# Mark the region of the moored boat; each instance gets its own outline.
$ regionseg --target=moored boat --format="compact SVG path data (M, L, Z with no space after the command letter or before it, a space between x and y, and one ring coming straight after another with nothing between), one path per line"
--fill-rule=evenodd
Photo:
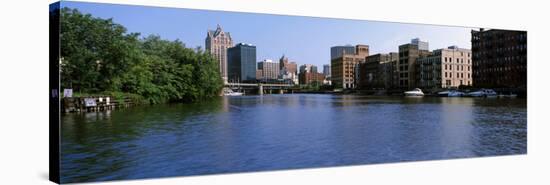
M223 96L241 96L244 94L241 92L235 92L232 90L228 88L225 88L223 91Z
M497 94L494 90L490 89L482 89L480 90L468 93L467 95L473 97L496 97L497 95Z
M410 91L405 91L404 94L406 96L415 97L419 97L424 96L424 94L421 89L417 88L414 89Z

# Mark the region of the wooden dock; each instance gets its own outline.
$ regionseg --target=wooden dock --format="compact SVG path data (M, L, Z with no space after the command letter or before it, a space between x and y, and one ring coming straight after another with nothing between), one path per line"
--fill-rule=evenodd
M112 97L108 96L90 96L86 97L66 97L61 100L61 111L65 113L78 112L96 112L100 111L113 110L116 108L126 108L134 105L135 103L131 98L125 98L116 100Z

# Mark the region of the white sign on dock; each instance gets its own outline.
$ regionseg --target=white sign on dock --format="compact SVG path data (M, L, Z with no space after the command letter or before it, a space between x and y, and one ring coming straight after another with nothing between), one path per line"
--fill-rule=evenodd
M66 97L72 97L73 92L72 89L64 89L63 96Z
M96 102L95 98L85 98L84 101L85 107L93 107L97 106L96 103Z

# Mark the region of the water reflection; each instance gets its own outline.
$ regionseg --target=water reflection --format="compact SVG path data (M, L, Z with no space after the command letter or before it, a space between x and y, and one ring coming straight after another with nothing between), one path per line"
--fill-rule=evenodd
M80 114L67 114L62 117L61 168L62 182L97 181L106 180L253 171L358 164L441 159L495 155L526 154L526 100L520 99L429 98L377 97L346 95L296 95L279 95L227 97L195 104L174 104L138 107L107 112Z

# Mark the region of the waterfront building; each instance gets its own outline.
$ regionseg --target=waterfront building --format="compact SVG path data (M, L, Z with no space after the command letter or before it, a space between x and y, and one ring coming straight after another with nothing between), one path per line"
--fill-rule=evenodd
M355 46L350 45L346 45L344 46L335 46L331 47L331 60L334 59L342 57L344 53L345 54L351 55L355 54L356 48Z
M258 63L258 70L261 70L261 80L274 80L278 79L279 73L280 75L279 64L269 59L266 59Z
M453 88L457 88L461 86L472 86L472 55L471 50L459 48L456 46L451 46L447 48L435 50L430 55L423 57L417 59L418 66L417 75L419 78L418 87L424 89Z
M421 57L427 56L431 54L431 52L427 50L422 50L427 48L425 47L421 50L419 47L418 43L410 43L404 44L399 46L399 60L397 66L397 76L398 82L397 87L401 89L410 89L418 87L416 82L420 79L417 79L416 60Z
M527 88L527 31L513 31L493 29L488 30L480 29L479 31L473 30L471 32L473 72L473 86L481 88L514 88L525 92Z
M283 71L291 73L297 74L297 66L296 62L293 62L289 61L288 56L287 58L284 54L279 60L280 70Z
M233 42L231 36L229 32L224 32L218 23L216 30L207 30L207 36L205 40L205 48L207 52L211 53L218 62L220 73L225 84L227 81L227 48L233 47Z
M228 68L228 82L256 82L256 47L250 44L240 43L235 46L230 48L227 50Z
M351 89L356 87L355 79L357 78L357 71L356 67L357 67L359 63L365 61L365 59L369 54L369 45L355 45L355 54L349 54L343 53L341 57L337 58L331 60L331 81L335 88Z
M356 81L358 87L362 89L381 89L379 88L388 89L394 87L395 83L394 79L395 73L395 67L398 61L398 53L393 52L388 54L379 54L371 55L366 57L365 62L360 63L358 67L358 77Z

